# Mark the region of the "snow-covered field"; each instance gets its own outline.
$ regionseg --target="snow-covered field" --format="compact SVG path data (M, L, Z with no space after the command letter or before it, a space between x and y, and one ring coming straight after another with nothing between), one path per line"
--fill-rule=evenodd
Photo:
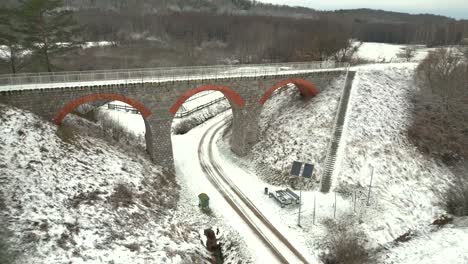
M407 60L401 55L403 51L406 47L412 47L416 50L413 58L411 58L411 62L415 62L420 61L425 58L430 50L435 50L432 48L427 48L423 45L402 45L382 43L364 42L354 44L358 46L357 52L353 54L353 59L359 59L371 62L385 63L406 62Z

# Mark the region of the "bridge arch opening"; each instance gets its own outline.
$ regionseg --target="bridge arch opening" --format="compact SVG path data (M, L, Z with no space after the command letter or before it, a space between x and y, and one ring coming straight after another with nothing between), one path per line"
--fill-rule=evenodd
M306 80L297 78L295 78L291 79L283 80L275 84L266 91L259 101L259 104L264 105L267 100L272 96L275 91L290 84L294 84L299 90L300 94L305 97L311 97L316 96L319 92L319 91L314 84Z
M93 94L81 97L70 102L63 106L59 111L53 120L54 124L60 125L65 117L67 115L79 106L84 104L91 103L98 101L107 101L105 102L114 101L120 101L132 106L140 112L144 119L151 115L151 111L142 104L135 100L125 96L117 94L101 93Z
M98 93L85 96L75 99L61 107L53 120L56 125L61 125L67 115L72 112L78 107L87 104L92 105L97 108L108 103L108 110L100 109L97 116L97 121L102 123L103 128L116 126L122 126L126 132L134 134L136 136L144 136L146 142L146 148L150 155L152 155L151 150L153 149L152 134L152 129L147 119L152 114L150 110L141 103L131 98L119 94L107 93ZM114 111L114 110L122 110L126 113ZM119 102L125 103L120 105ZM106 127L105 124L109 124Z
M217 85L204 85L190 90L181 95L177 101L172 105L169 111L175 116L180 107L191 97L198 93L210 91L216 91L220 92L224 95L231 105L236 105L242 109L246 104L243 98L237 93L230 88L225 86Z
M219 120L218 118L224 118L227 113L232 112L234 121L236 112L240 112L246 104L243 98L236 92L229 87L217 85L204 85L183 92L179 95L172 106L169 110L173 117L171 125L171 140L173 149L174 163L176 167L180 168L185 171L184 163L188 162L183 157L187 155L188 148L198 148L198 143L192 146L192 137L183 135L197 128L203 123L213 118ZM230 144L230 142L225 143Z

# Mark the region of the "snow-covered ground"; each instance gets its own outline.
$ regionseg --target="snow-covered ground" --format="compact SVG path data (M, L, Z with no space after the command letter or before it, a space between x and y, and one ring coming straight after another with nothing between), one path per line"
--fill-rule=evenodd
M351 201L350 193L365 192L370 180L369 164L374 167L372 206L359 213L362 223L358 227L365 231L370 239L367 247L376 248L386 245L407 231L416 230L441 243L450 244L458 259L462 263L468 256L466 241L456 238L466 234L466 228L454 228L446 232L456 234L452 237L439 236L429 230L429 224L445 212L441 205L441 194L447 187L453 176L447 167L421 154L409 141L405 133L411 121L411 94L416 89L413 83L414 63L395 63L352 67L358 72L354 81L349 107L342 166L338 168L338 178L334 180L334 190L338 192L338 209L345 215L350 213ZM285 174L291 167L278 165L284 162L291 164L292 159L314 163L321 162L316 157L319 150L310 151L310 145L317 144L317 136L327 137L323 133L316 135L310 132L304 133L304 129L317 122L317 114L302 113L296 109L304 102L294 102L295 94L289 93L272 98L275 107L265 107L261 116L263 131L261 140L254 148L254 157L249 156L242 161L248 169L252 163L280 169L275 173L263 178L272 183L283 180L283 185L290 185ZM409 253L396 247L386 250L379 262L392 263L411 263ZM422 263L430 263L431 254L436 248L428 248L427 253L423 251L422 237L411 243L420 250L411 253L414 259L421 259ZM310 204L312 200L311 193L304 192L309 208L304 215L305 219L311 220ZM320 100L310 102L309 109L322 109ZM259 185L246 184L244 188L261 189L261 181ZM392 257L395 262L384 260L388 254ZM309 231L316 238L321 236L314 231ZM292 116L296 116L294 122L288 122ZM331 104L337 99L329 97ZM436 259L444 256L433 254ZM323 113L325 119L330 113ZM271 215L282 215L278 212ZM309 144L301 144L302 140ZM326 201L331 199L321 198ZM294 219L290 217L289 222Z
M126 128L126 130L137 136L144 136L145 132L145 125L143 119L140 114L135 114L130 111L108 109L107 104L100 107L97 114L99 119L106 118L102 116L110 117ZM177 117L173 119L172 128L173 133L180 130L180 127L185 126L195 127L198 124L200 124L222 112L223 112L230 107L228 100L221 100L221 101L193 112L187 116L184 116L180 118ZM201 92L188 99L178 110L177 114L191 111L200 106L218 99L224 97L223 93L216 91L207 91L205 92ZM110 104L133 107L123 102L115 101L110 102Z
M413 58L411 58L411 61L414 62L420 61L426 57L429 51L435 49L427 48L423 45L402 45L382 43L364 42L354 44L358 46L357 52L353 54L353 59L359 59L371 62L387 63L404 62L408 61L401 54L406 47L412 47L416 50Z
M429 225L444 212L440 205L439 195L444 189L452 176L449 169L420 154L407 140L405 130L409 124L411 103L409 95L415 88L412 82L415 63L394 63L369 65L353 67L357 72L350 100L343 159L333 186L337 192L337 208L334 214L335 192L324 194L313 191L303 191L302 229L297 227L297 207L282 209L270 198L262 193L265 186L274 191L279 188L270 184L275 181L289 185L286 174L292 160L308 161L315 164L318 171L327 145L326 141L331 132L332 122L342 86L342 80L338 80L319 96L309 101L300 101L295 88L289 88L271 98L266 104L261 116L262 139L254 148L253 154L241 159L233 157L225 141L218 141L219 147L216 153L223 168L240 188L275 225L286 237L294 242L295 246L316 257L323 251L323 240L328 234L322 223L325 219L334 217L341 218L354 215L363 221L357 226L371 238L367 246L371 248L385 248L378 253L379 263L432 263L448 254L454 263L464 263L468 255L465 238L467 227L449 226L434 232ZM209 183L200 172L195 149L188 151L186 146L196 143L212 120L183 136L173 136L174 151L178 173L186 184L188 192L196 193L209 190ZM355 210L351 193L364 193L370 179L369 165L374 166L374 174L371 207L365 207L365 195L358 202ZM223 197L218 197L215 190L210 190L210 194L215 202L214 211L233 226L240 225L221 202ZM411 229L417 236L408 242L396 246L391 242ZM283 175L272 170L270 175L259 175L254 171L258 164L267 165L279 171L283 171ZM254 238L248 238L249 232L245 228L241 232L249 248ZM437 243L450 245L450 249L438 250ZM316 202L315 225L313 221L314 198ZM253 252L253 260L259 260L257 255ZM185 150L178 154L179 146ZM309 187L314 185L312 180Z
M252 152L246 159L251 161L254 165L256 173L263 179L270 183L283 184L289 179L289 168L294 160L307 161L315 164L314 176L316 180L308 182L305 187L309 189L318 184L319 177L323 173L328 143L332 136L333 132L334 120L345 79L344 75L337 79L314 98L303 100L296 87L293 86L278 93L267 101L264 106L260 118L260 127L261 141L254 146Z
M323 251L328 232L322 222L329 217L359 219L355 225L367 235L367 248L376 252L376 263L468 263L468 220L459 218L454 222L439 229L429 225L445 212L441 204L441 195L453 177L452 172L444 165L421 154L408 140L406 131L411 121L411 93L415 91L413 76L416 63L390 63L352 67L356 72L346 118L341 159L333 180L333 191L325 195L316 191L316 180L312 179L302 193L303 200L301 228L297 226L297 206L282 208L273 200L263 193L264 187L274 190L295 184L287 175L292 161L297 160L314 163L318 174L324 161L327 144L332 132L333 121L344 79L339 79L318 96L302 102L294 86L275 95L266 104L260 117L261 138L249 156L242 158L233 156L227 144L229 133L218 135L217 146L214 150L217 161L232 180L276 227L299 249L317 259ZM37 199L38 208L22 201L22 207L13 206L0 216L33 220L12 221L17 240L39 234L41 252L49 252L65 232L78 246L80 254L77 258L72 251L61 252L61 248L49 258L44 254L37 260L52 260L59 264L62 259L86 262L98 257L109 260L114 256L122 258L115 262L131 260L138 264L141 256L128 251L128 243L138 243L142 254L164 262L182 262L186 254L205 255L204 248L195 243L198 237L193 231L202 227L221 225L234 248L231 261L265 263L265 249L246 224L239 218L205 176L198 160L198 148L201 138L213 123L227 117L227 112L197 127L184 135L172 135L177 178L174 188L181 190L177 209L167 211L174 217L162 216L160 221L149 221L149 228L136 227L137 233L124 238L123 243L112 243L106 248L98 248L83 236L88 234L98 242L104 232L116 229L113 225L98 229L102 223L91 218L90 214L79 215L77 211L83 206L94 215L112 222L116 217L103 201L113 192L113 187L122 181L131 185L139 193L149 191L143 183L148 173L162 175L160 169L139 158L128 157L99 141L83 140L79 147L65 144L53 136L54 128L48 127L41 135L32 129L37 121L28 114L12 110L5 110L13 120L0 124L0 160L10 160L0 164L16 180L3 185L3 174L0 197L5 197L13 205L19 201L10 194L16 190L29 199ZM65 201L66 194L82 189L93 190L101 188L108 193L97 195L104 198L93 204L79 205L77 209L67 207L64 202L49 209L47 193L51 192L56 201ZM356 55L373 61L402 62L397 55L403 46L386 44L364 43ZM142 116L114 111L112 116L123 121L136 134L145 133ZM214 217L197 216L196 197L202 191L209 195ZM189 109L220 95L204 93L193 97L185 103ZM119 213L151 214L139 201L130 209L120 208ZM49 219L52 240L42 239L41 218ZM75 218L99 233L93 235L87 228L74 235ZM370 167L373 167L371 206L366 206L366 193L370 178ZM416 235L407 242L394 243L394 240L409 231ZM38 142L53 142L53 151L44 152ZM72 153L86 164L68 158L56 164L57 157L69 157ZM414 61L421 60L427 52L426 48L418 51ZM183 250L174 256L166 254L167 248ZM169 246L164 246L151 240L168 241ZM356 203L352 200L353 194L362 194ZM154 242L146 244L140 241L141 236ZM56 193L55 188L74 191ZM18 150L21 144L34 147ZM31 157L42 157L39 164ZM30 124L27 129L20 125L25 122ZM32 189L35 196L25 195ZM98 174L95 181L89 174ZM169 225L171 233L163 232ZM11 151L2 151L7 146ZM27 139L30 134L36 138ZM169 199L172 194L165 192Z
M411 123L411 96L416 90L413 80L414 69L417 64L392 64L385 66L363 66L358 68L350 100L346 141L342 165L339 169L339 175L334 184L337 189L346 189L352 186L356 188L365 188L369 183L369 166L374 167L373 192L379 206L374 210L370 210L364 218L364 222L361 226L373 239L374 245L381 245L390 242L409 230L427 231L429 224L445 212L441 206L443 193L453 179L452 172L444 165L420 153L409 141L406 132ZM443 243L451 243L453 250L466 259L468 255L465 242L459 240L455 237L444 237ZM449 232L460 234L467 233L465 229L454 229ZM428 248L428 252L435 249Z
M0 105L0 197L1 203L0 220L2 227L12 231L12 237L8 240L11 247L20 252L17 263L169 263L205 263L211 258L201 243L200 230L213 226L221 227L228 260L236 263L243 256L242 243L237 233L219 221L215 214L209 217L198 210L196 195L185 191L187 186L172 175L164 172L142 153L132 152L127 148L88 136L71 135L65 131L57 132L57 128L30 113ZM65 121L79 126L87 121L71 116ZM61 132L62 138L55 134Z

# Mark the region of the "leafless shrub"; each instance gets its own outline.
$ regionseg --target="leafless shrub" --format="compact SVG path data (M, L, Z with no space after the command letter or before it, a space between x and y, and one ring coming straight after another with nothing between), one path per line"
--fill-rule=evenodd
M83 104L79 106L72 112L75 114L78 116L79 116L93 122L97 122L97 116L96 109L94 106L87 104Z
M56 133L58 137L62 139L65 142L70 143L74 142L75 138L75 133L72 127L72 126L69 125L65 123L61 124L63 125L58 126Z
M453 218L445 215L442 215L442 216L433 221L432 225L438 226L439 228L444 226L452 222L453 220Z
M199 119L193 118L184 118L173 126L173 130L174 134L179 135L185 134L195 127L201 124L203 122Z
M64 223L64 224L69 232L71 233L69 234L78 234L80 230L80 226L77 220L75 222L71 223Z
M459 98L466 95L466 65L463 61L459 53L451 49L445 49L441 48L429 53L427 57L418 65L415 76L417 83L424 92L432 96L441 97L446 110L449 111L452 104L456 104Z
M344 47L334 55L334 56L335 61L342 62L351 62L353 59L354 54L356 53L362 44L361 42L356 45L354 45L353 40L349 39Z
M464 147L468 144L468 130L466 126L466 121L468 117L468 105L466 104L468 88L468 67L460 53L453 49L439 49L429 54L420 64L416 70L415 79L420 90L413 94L412 124L408 129L408 137L415 146L423 153L439 160L453 170L455 175L463 175L468 172L468 168L456 173L455 168L461 163L468 159L468 148ZM459 195L464 192L458 189L463 185L459 185L450 190L443 199L449 203L452 211L455 206L449 201L463 200Z
M219 114L227 110L227 106L221 103L222 104L216 104L212 106L206 108L199 113L195 113L189 116L183 118L174 124L172 128L173 133L177 135L184 134L188 132L192 129Z
M134 195L131 189L124 184L120 182L114 189L114 191L109 198L109 200L114 207L114 208L123 207L128 207L134 203L133 199Z
M9 236L9 232L3 227L0 227L0 263L11 264L15 262L16 254L13 250L11 244L8 239L10 235Z
M397 55L402 58L405 58L408 63L410 61L415 57L416 53L416 48L413 46L407 46L403 48L402 49Z
M43 222L39 225L39 229L43 232L46 232L46 234L49 230L49 224L47 220L43 220Z
M462 178L464 177L458 177L454 183L446 190L445 195L445 207L448 213L458 216L468 216L468 177Z
M415 235L413 231L411 231L411 230L407 232L400 236L393 241L396 243L402 243L410 241L414 236Z
M130 244L125 244L124 246L130 250L132 252L139 251L140 249L140 244L136 243L132 243Z
M113 139L119 142L124 140L128 140L130 136L130 132L128 132L120 122L114 119L109 116L104 114L99 116L99 120L102 127L105 132L109 133L109 134L112 138Z
M60 237L56 242L59 247L65 250L67 250L71 247L69 247L69 243L70 243L72 239L71 239L70 235L65 232L63 232Z
M23 236L23 238L22 238L25 243L32 243L36 242L40 240L40 238L36 233L32 232L25 232Z
M95 191L87 192L78 192L80 193L74 195L73 198L70 199L70 203L73 208L77 208L80 204L84 203L88 205L92 205L96 203L98 201L103 199L98 195L106 194L106 192L104 192L97 190L93 190Z
M17 132L18 135L22 137L23 136L25 136L25 132L21 129L20 128Z
M461 54L463 54L463 55L466 61L467 60L468 62L468 43L467 41L467 45L463 46L460 46L458 49Z
M335 222L333 219L327 219L324 223L328 230L328 236L327 240L328 248L328 252L321 255L321 260L326 264L361 264L370 263L371 259L364 245L366 241L366 235L361 231L357 230L353 223L348 220L339 220Z

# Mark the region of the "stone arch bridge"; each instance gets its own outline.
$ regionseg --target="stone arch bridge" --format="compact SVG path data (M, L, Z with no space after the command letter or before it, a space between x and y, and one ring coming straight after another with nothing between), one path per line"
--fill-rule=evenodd
M198 67L127 70L34 74L0 75L0 102L31 111L57 124L61 123L65 116L83 103L104 103L116 100L124 102L139 110L145 122L147 150L155 163L170 169L174 168L171 137L171 127L174 116L181 105L190 97L200 92L212 90L222 92L231 104L233 113L231 148L233 152L239 155L245 155L257 140L258 126L258 118L263 104L268 100L275 90L293 83L304 97L311 97L322 91L336 78L346 73L347 65L330 62L300 63Z

